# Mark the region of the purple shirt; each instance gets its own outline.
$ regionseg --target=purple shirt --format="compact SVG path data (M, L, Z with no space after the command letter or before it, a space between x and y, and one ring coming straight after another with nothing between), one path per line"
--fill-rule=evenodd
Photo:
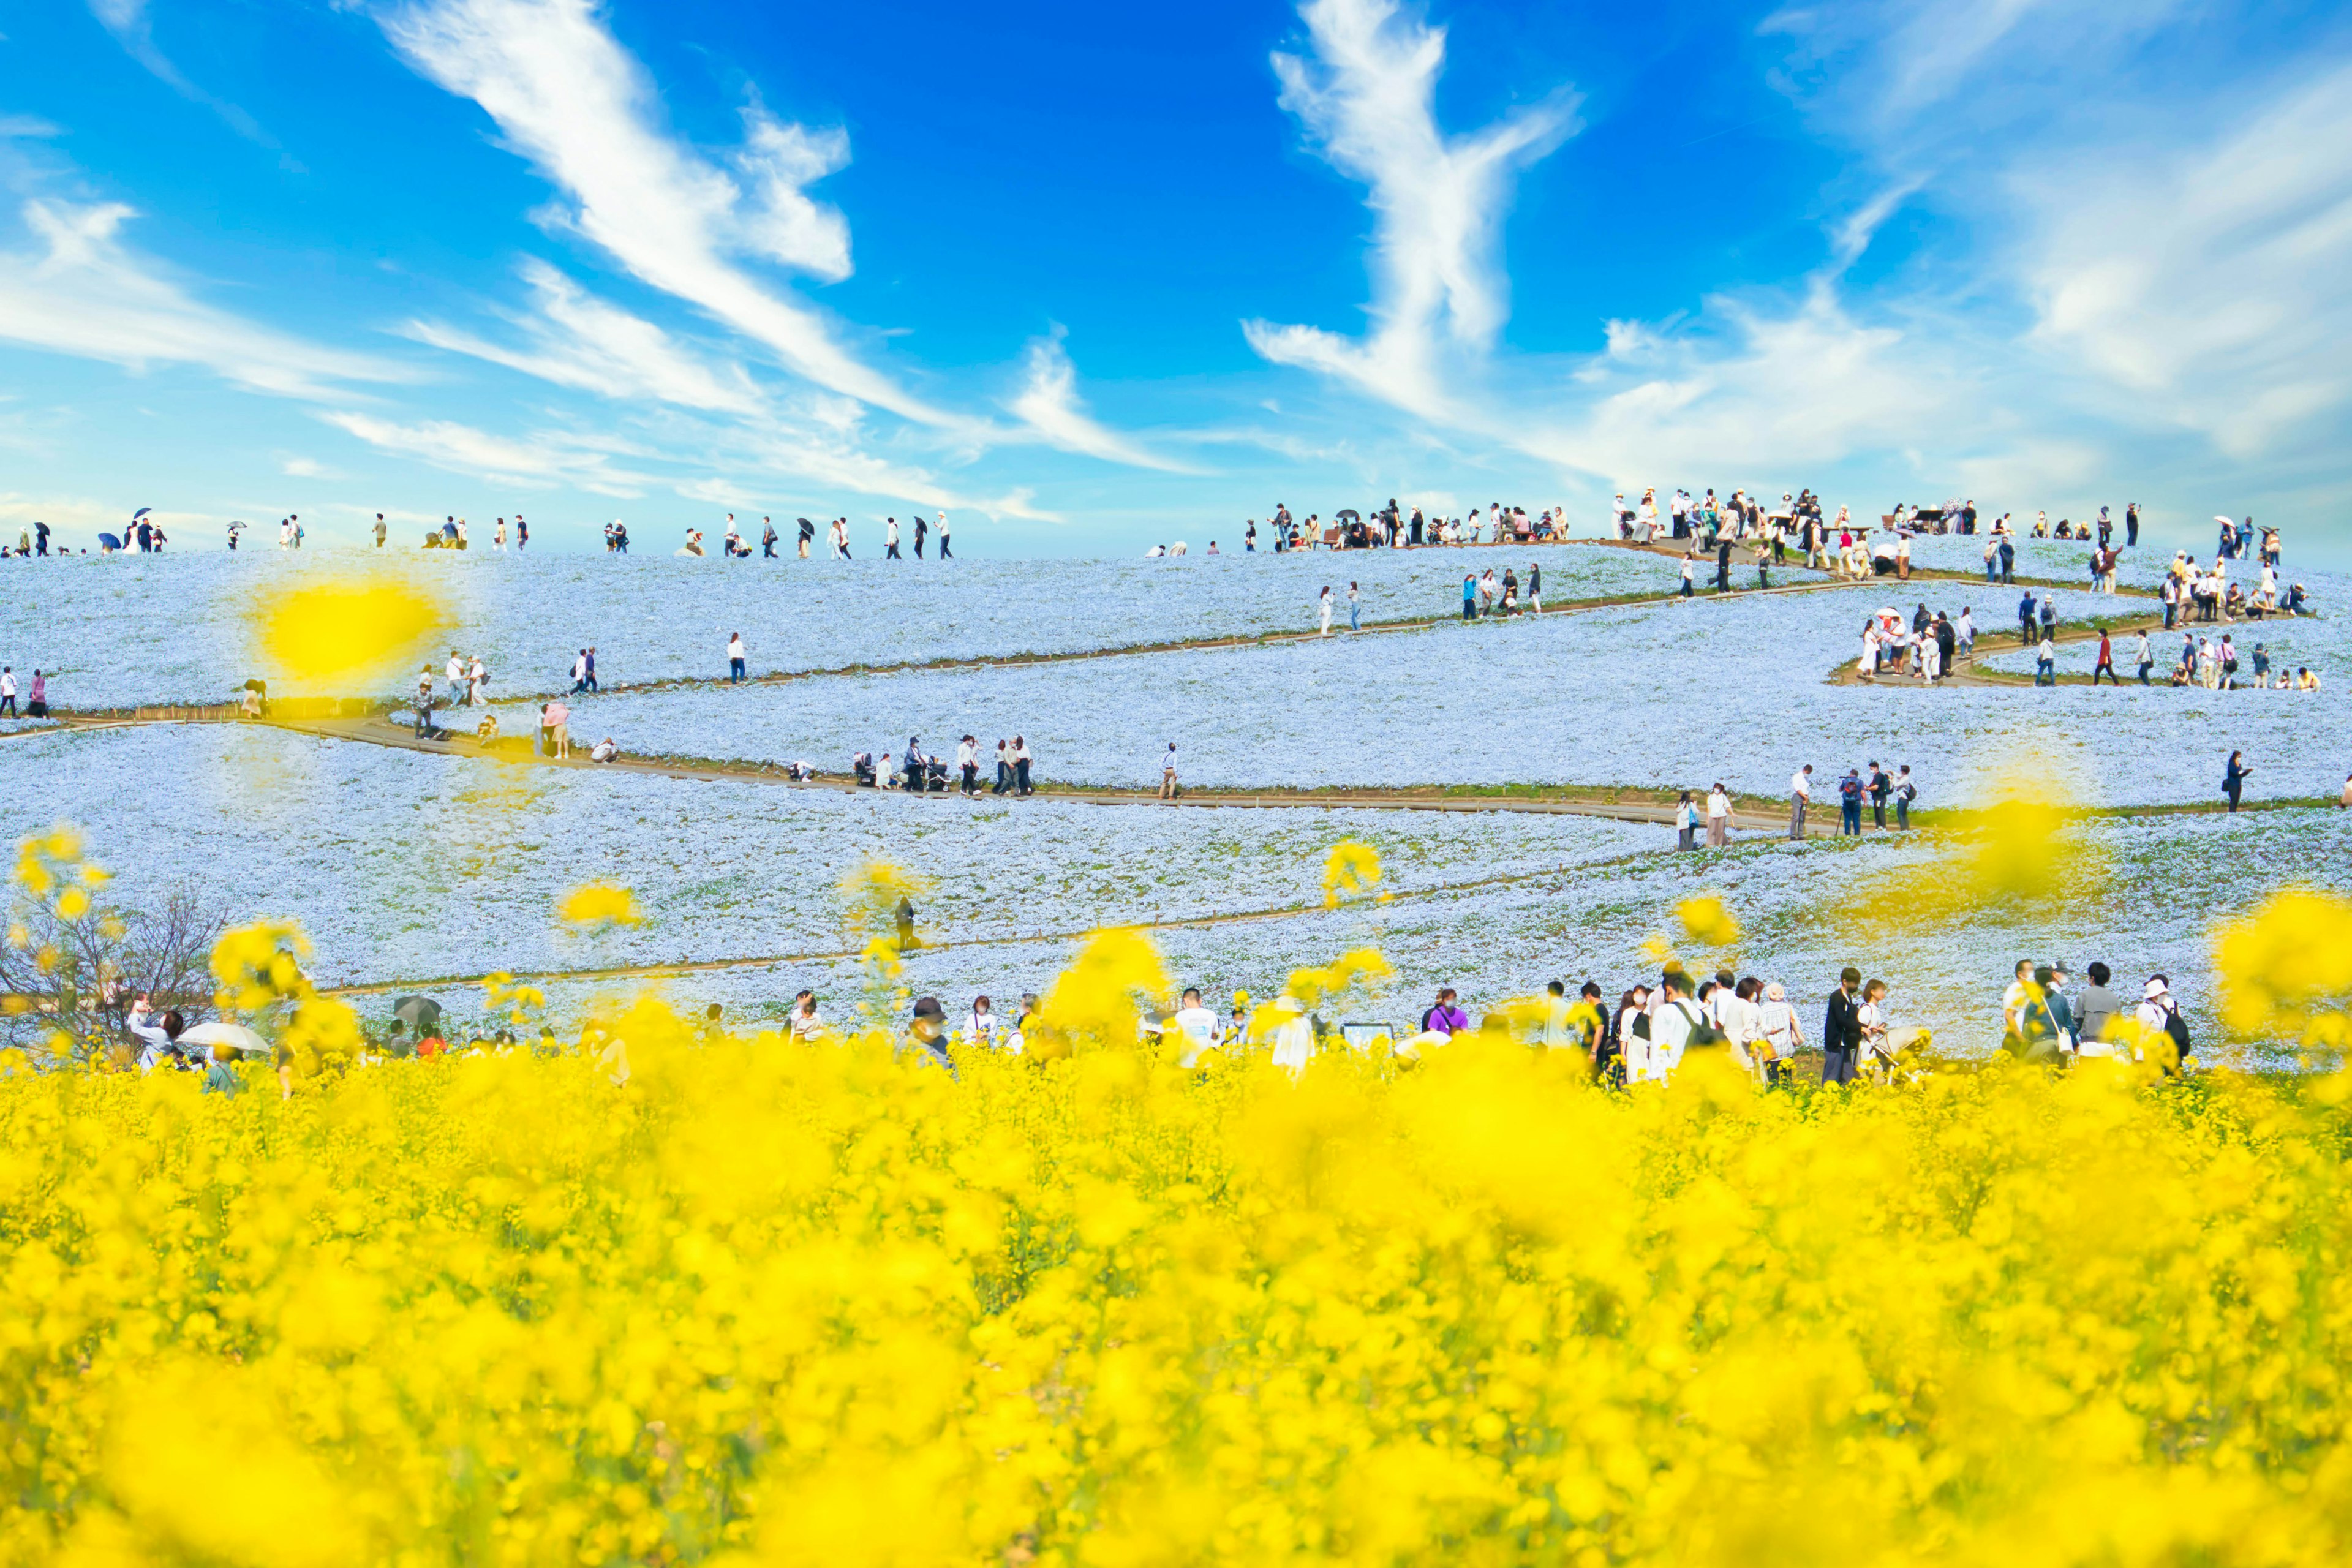
M1467 1014L1457 1006L1442 1004L1432 1008L1424 1016L1423 1025L1424 1030L1450 1034L1467 1031L1470 1026Z

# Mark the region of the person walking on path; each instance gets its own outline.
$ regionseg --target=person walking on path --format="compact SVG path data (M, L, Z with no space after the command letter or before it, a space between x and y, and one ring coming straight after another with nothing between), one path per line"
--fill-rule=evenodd
M1857 837L1861 835L1861 812L1864 785L1857 771L1850 767L1846 775L1841 780L1838 787L1841 805L1841 836Z
M957 762L961 778L961 792L967 799L978 795L977 776L978 758L976 737L967 733L959 743Z
M996 746L995 774L992 794L1001 796L1008 793L1013 784L1013 773L1007 742L1001 738Z
M601 691L596 670L597 648L592 644L584 652L584 688L591 692Z
M2253 770L2242 764L2242 752L2233 751L2229 757L2222 784L2222 792L2228 800L2230 812L2236 813L2239 809L2245 781Z
M1909 828L1908 813L1911 803L1916 798L1917 792L1908 764L1901 765L1893 790L1896 816L1895 826L1898 830L1906 832Z
M1723 847L1727 846L1731 810L1727 792L1724 784L1718 780L1709 794L1706 805L1706 842L1709 847Z
M585 690L587 686L588 666L586 648L583 647L578 650L572 670L572 683L569 694L578 694Z
M2095 667L2093 683L2095 688L2098 683L2103 673L2112 686L2120 684L2115 669L2113 650L2109 633L2102 627Z
M1475 574L1466 574L1463 582L1462 601L1462 619L1466 622L1474 620L1475 616L1477 588Z
M763 558L775 559L776 552L775 547L779 537L771 519L763 516L763 531L761 540Z
M1792 775L1790 783L1790 815L1789 837L1793 841L1801 841L1805 837L1807 814L1810 803L1810 790L1812 764L1805 764Z
M2150 684L2149 676L2154 662L2147 628L2144 627L2137 631L2134 656L2137 671L2138 683L2145 687Z
M2053 687L2057 684L2054 670L2054 643L2046 630L2036 652L2033 683L2037 687L2046 685Z
M918 559L923 558L925 545L929 531L929 522L917 514L915 521L915 539L914 545L915 554Z
M1695 586L1696 552L1686 552L1682 560L1680 570L1680 583L1677 597L1689 598L1694 597Z
M939 541L938 559L944 561L952 558L951 552L949 521L943 511L936 514Z
M810 558L815 526L812 521L803 517L796 519L797 537L797 558L803 560Z
M1318 599L1319 636L1328 637L1330 631L1334 607L1330 586L1327 584L1322 589Z
M1348 608L1351 631L1360 631L1360 608L1361 597L1358 583L1351 580L1347 596Z
M1823 1033L1823 1082L1850 1082L1855 1078L1862 1043L1862 1029L1859 1006L1855 994L1862 978L1858 970L1850 966L1841 971L1840 984L1827 1003Z
M884 559L888 560L904 560L900 552L899 527L894 515L886 519Z
M1023 736L1017 735L1013 739L1011 755L1013 767L1013 790L1017 796L1025 797L1032 794L1031 774L1032 755Z
M1162 800L1173 800L1177 797L1179 791L1175 742L1170 742L1162 757L1162 775L1159 798Z
M738 631L731 634L728 646L728 655L730 668L729 679L730 684L740 683L744 679L746 669L745 650L741 634Z
M4 710L11 717L17 716L17 688L12 667L0 667L0 710Z

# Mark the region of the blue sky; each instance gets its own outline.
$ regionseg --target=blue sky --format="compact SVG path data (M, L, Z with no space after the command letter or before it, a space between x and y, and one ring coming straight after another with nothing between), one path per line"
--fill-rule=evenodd
M1159 15L1114 6L505 0L61 0L0 21L0 522L45 518L74 538L152 505L186 546L216 547L222 522L300 513L317 539L352 538L381 510L411 539L427 517L530 515L535 542L592 550L614 516L650 548L724 515L847 516L866 538L885 513L952 510L961 552L1096 553L1238 535L1242 519L1402 500L1455 512L1498 499L1600 519L1614 489L1811 486L1861 511L1964 493L1989 509L2077 516L2137 499L2165 533L2203 541L2218 510L2284 522L2305 559L2352 557L2344 499L2352 383L2352 24L2342 6L2047 4L1590 6L1202 4Z

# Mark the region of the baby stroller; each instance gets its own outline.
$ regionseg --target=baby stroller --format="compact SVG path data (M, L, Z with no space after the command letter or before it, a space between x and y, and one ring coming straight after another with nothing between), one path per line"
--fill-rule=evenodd
M871 787L878 784L874 759L870 752L861 751L853 755L853 773L856 784L862 786Z

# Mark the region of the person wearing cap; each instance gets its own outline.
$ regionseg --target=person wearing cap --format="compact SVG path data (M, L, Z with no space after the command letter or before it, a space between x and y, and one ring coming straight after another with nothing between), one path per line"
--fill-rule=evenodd
M919 1063L941 1068L953 1079L957 1072L946 1045L947 1021L943 1007L936 997L927 995L915 1001L904 1041L898 1054L902 1058L911 1053Z
M2168 977L2156 973L2144 984L2143 1000L2134 1015L2141 1031L2143 1044L2135 1045L2134 1060L2146 1059L2145 1042L2159 1035L2168 1037L2175 1047L2176 1060L2162 1064L2168 1074L2185 1069L2191 1052L2186 1026L2168 990Z
M1800 1019L1794 1007L1789 1003L1784 986L1777 981L1766 984L1758 1015L1759 1037L1765 1052L1765 1074L1767 1084L1779 1082L1790 1069L1794 1052L1804 1045Z

